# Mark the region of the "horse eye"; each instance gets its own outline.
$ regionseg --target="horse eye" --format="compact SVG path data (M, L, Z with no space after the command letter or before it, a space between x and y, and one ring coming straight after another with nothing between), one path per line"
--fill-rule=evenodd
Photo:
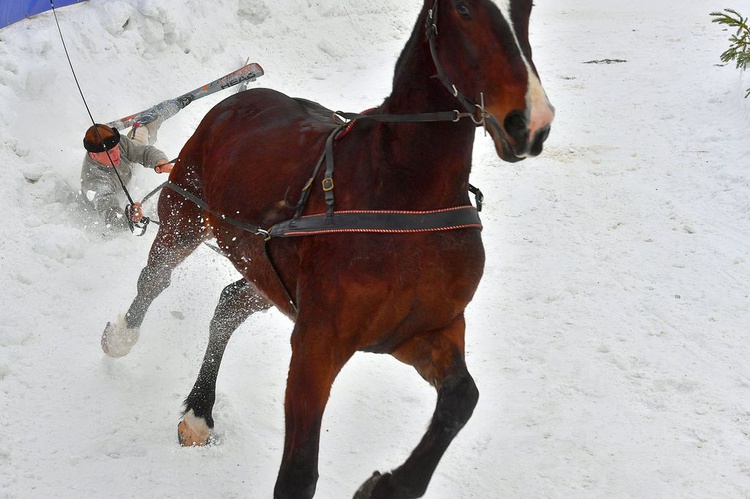
M459 2L455 7L457 12L463 17L469 17L471 12L469 8L466 3L462 2Z

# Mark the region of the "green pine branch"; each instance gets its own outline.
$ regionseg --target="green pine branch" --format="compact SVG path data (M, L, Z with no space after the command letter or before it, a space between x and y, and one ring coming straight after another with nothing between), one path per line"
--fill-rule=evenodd
M713 12L709 14L713 17L712 22L728 26L730 28L736 29L729 39L730 47L719 56L724 63L735 62L737 68L743 70L747 69L750 64L750 26L748 22L748 18L745 18L735 10L727 8L722 12ZM750 96L750 90L749 88L745 97Z

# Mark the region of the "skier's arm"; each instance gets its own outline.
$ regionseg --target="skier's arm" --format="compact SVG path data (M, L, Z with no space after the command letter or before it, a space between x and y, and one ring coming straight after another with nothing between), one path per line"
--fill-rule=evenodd
M121 152L129 161L141 164L145 167L153 169L158 165L162 165L168 162L167 156L160 150L153 146L139 144L122 135L120 143ZM161 166L159 173L165 170Z

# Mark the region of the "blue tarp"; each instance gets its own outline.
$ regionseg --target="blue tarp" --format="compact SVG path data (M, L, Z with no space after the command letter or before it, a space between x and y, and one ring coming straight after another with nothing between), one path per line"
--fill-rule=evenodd
M50 0L0 0L0 29L23 19L46 11L51 10ZM87 0L54 0L54 5L56 9L65 6L86 1Z

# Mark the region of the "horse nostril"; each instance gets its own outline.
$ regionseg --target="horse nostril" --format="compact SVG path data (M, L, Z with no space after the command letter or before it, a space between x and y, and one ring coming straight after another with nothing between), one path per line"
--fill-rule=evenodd
M548 137L550 132L551 126L547 125L536 132L531 145L530 150L530 155L535 156L541 154L543 148L543 144Z
M519 111L513 111L508 114L504 122L504 127L509 136L519 144L525 144L528 139L529 132L528 129L528 123L523 113Z

